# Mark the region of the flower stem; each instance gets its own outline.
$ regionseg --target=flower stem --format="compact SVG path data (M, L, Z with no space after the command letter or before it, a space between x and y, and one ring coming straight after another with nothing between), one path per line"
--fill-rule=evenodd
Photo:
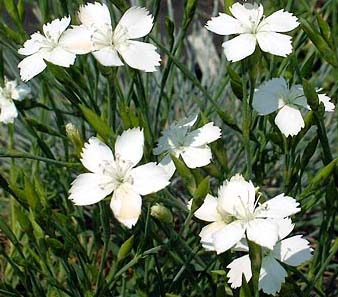
M248 240L249 250L249 254L251 262L252 278L252 284L254 295L252 296L256 297L259 297L259 279L261 266L262 258L262 251L260 246L255 243Z

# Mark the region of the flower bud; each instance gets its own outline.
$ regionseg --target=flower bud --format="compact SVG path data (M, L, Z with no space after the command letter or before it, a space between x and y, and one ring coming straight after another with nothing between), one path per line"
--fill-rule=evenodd
M169 209L162 205L157 203L151 207L151 216L161 221L162 222L170 224L173 222L173 217Z
M79 131L78 130L72 123L68 123L66 126L66 132L69 139L72 143L75 149L77 155L80 156L84 143Z

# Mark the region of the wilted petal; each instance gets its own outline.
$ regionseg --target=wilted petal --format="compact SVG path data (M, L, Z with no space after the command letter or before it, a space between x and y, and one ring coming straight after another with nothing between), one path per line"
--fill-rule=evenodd
M148 72L152 72L156 71L156 66L160 66L160 62L161 60L160 55L156 52L156 48L153 44L143 42L135 41L127 41L129 42L118 47L118 51L125 61L130 67Z
M44 34L47 38L47 39L51 40L56 43L58 42L61 35L67 28L69 25L71 20L70 17L65 17L61 19L56 19L51 22L44 25L43 26L43 30Z
M280 291L282 283L283 283L287 274L284 268L270 255L263 258L262 263L260 274L259 283L259 288L263 290L264 293L269 294L275 295L276 293Z
M20 69L20 74L21 78L23 81L27 81L31 79L35 76L42 72L47 66L39 52L25 58L18 64L18 68Z
M92 51L93 49L92 41L91 40L91 36L92 32L86 27L82 25L80 26L75 26L70 29L66 30L62 35L59 41L60 46L67 50L68 51L75 54L86 54Z
M111 194L115 187L115 185L109 177L100 174L90 173L86 173L80 175L75 179L69 192L70 194L69 198L74 204L79 205L90 205L96 203L100 201L110 194Z
M262 51L267 52L274 55L285 57L291 53L292 51L291 37L287 35L274 32L257 32L256 36L259 46L260 47Z
M252 34L242 34L230 40L223 43L222 45L224 49L224 52L228 61L230 61L234 62L239 61L249 56L254 53L256 45L256 39L254 35Z
M241 286L242 285L242 281L243 275L247 281L245 282L249 282L252 276L251 265L251 263L249 255L245 255L232 261L232 262L226 267L230 269L227 275L228 279L229 277L228 283L230 283L232 288L237 288Z
M141 195L145 195L159 191L166 187L170 182L167 174L165 170L154 162L150 163L143 165L139 166L133 169L132 169L130 173L133 179L133 188L135 192Z
M78 15L80 22L85 25L89 27L93 25L97 26L95 27L100 27L104 25L110 25L111 23L110 13L108 7L103 3L96 2L94 3L88 3L85 5L80 7Z
M271 221L264 219L255 219L248 222L246 233L247 231L247 236L249 240L254 242L263 247L265 247L271 250L272 250L278 239L278 226Z
M116 219L128 228L132 228L136 224L141 213L142 201L141 196L133 191L132 187L127 185L122 185L114 191L110 206L113 212Z
M115 157L126 161L130 161L134 166L141 160L143 155L144 137L143 130L139 128L132 128L134 129L129 129L125 131L119 136L117 138L115 144Z
M218 254L222 253L233 247L237 242L241 240L244 235L245 229L241 222L237 221L235 221L225 226L220 230L214 233L212 237L213 237L213 242L215 250Z
M299 23L297 17L293 16L293 14L285 11L282 9L280 10L275 12L269 16L263 19L260 24L258 30L261 31L286 32L290 31L292 30L299 26Z
M205 146L199 147L186 147L182 153L181 155L186 165L190 168L194 168L201 167L205 166L209 164L212 157L211 149L206 145Z
M309 242L298 235L299 236L294 236L283 240L277 243L273 251L273 255L280 261L292 266L296 266L300 265L308 260L312 257L312 250L309 245Z
M122 30L126 38L131 39L143 37L148 34L151 30L153 26L153 17L146 8L136 7L130 7L124 14L120 20L114 32L114 36L119 36Z
M185 146L191 146L196 147L205 145L215 141L221 137L221 130L219 127L215 126L213 122L210 122L202 127L191 132L187 134L187 136L185 142Z
M15 118L19 115L18 114L15 104L11 100L3 99L5 100L0 100L0 110L1 108L0 117L0 122L7 124L9 123L13 123Z
M81 157L81 161L84 166L90 171L96 173L103 173L107 167L112 167L115 162L113 154L110 148L96 137L91 137L85 145L82 151Z
M241 175L237 175L232 177L230 181L225 181L223 185L219 188L218 195L218 202L219 208L223 210L224 212L232 215L236 217L245 217L249 213L253 213L254 209L255 197L255 188L251 182L247 182Z
M208 21L206 25L206 29L217 34L221 35L225 35L238 34L248 32L248 28L244 26L243 25L240 21L228 15L223 13L219 13L219 16L215 17L213 17Z
M226 224L220 221L219 221L206 225L208 226L203 227L199 235L201 239L201 243L203 247L204 248L209 251L215 251L214 242L214 234L219 231L226 226Z
M284 194L281 194L267 201L256 208L255 213L256 217L267 218L284 218L292 215L300 211L299 204L294 198L288 196L284 196Z
M14 100L21 101L26 98L26 97L30 95L31 91L31 89L28 85L21 83L21 84L14 86L16 87L11 88L11 98Z
M286 137L290 136L294 136L298 134L305 125L304 121L300 112L298 109L287 105L285 105L278 113L275 119L276 124L280 130Z
M207 194L202 205L194 212L194 216L201 220L209 222L213 222L216 221L221 220L221 217L217 210L217 198L216 198L209 194Z
M288 91L286 80L283 78L274 78L264 83L255 91L253 99L253 108L261 115L266 115L273 112L277 110L283 102L282 94L286 94Z

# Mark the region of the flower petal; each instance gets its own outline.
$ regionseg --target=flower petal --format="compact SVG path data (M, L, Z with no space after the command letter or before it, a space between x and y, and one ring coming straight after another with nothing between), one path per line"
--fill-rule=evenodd
M294 227L294 224L293 224L291 219L290 218L286 218L284 219L272 219L273 223L277 224L278 228L278 236L279 240L281 240L283 239L291 233ZM275 250L275 247L274 248Z
M254 213L255 193L255 188L251 182L251 181L247 182L241 175L235 175L229 181L225 181L219 189L218 194L218 206L221 211L225 213L233 215L235 217L245 217L249 213Z
M209 222L221 221L221 217L217 210L217 198L216 198L209 194L207 194L202 205L194 212L194 216L201 220Z
M133 188L135 192L141 195L147 195L151 193L154 193L161 190L167 186L170 182L167 174L165 170L154 162L139 166L133 169L132 169L130 173L133 179Z
M136 224L141 213L142 201L141 196L134 192L130 185L122 185L115 190L111 201L110 206L113 212L116 219L128 228L132 228Z
M161 60L160 55L156 52L156 48L153 44L143 42L135 41L127 41L129 42L118 47L118 51L125 61L130 67L148 72L152 72L156 71L156 66L160 66L160 62Z
M257 32L256 36L259 46L260 47L262 51L267 52L274 55L285 57L291 53L292 51L291 37L287 35L273 32Z
M100 201L110 194L115 188L115 184L112 183L110 177L104 175L92 173L85 173L78 176L73 182L71 187L69 191L70 195L69 198L74 204L79 205L90 205L96 203Z
M209 164L212 157L211 149L206 145L205 146L197 147L186 147L182 153L181 155L186 165L190 168L194 168L201 167L205 166Z
M130 161L134 166L141 160L143 155L144 137L143 130L139 128L132 128L134 129L129 129L125 131L119 136L117 138L115 145L115 157L125 161Z
M285 105L278 113L275 119L276 124L280 130L286 137L290 136L294 136L298 134L305 125L304 121L300 112L298 109L287 105Z
M296 266L300 265L312 257L312 250L309 245L309 242L298 235L299 236L294 236L283 240L277 243L273 250L273 254L276 258L282 262L292 266Z
M44 25L43 26L43 30L44 34L47 38L47 39L51 40L56 43L57 43L62 33L66 30L69 25L71 21L71 18L69 17L65 17L61 19L56 19L51 22Z
M214 237L213 239L214 234L222 229L226 226L226 224L220 221L219 221L206 225L205 228L204 226L199 234L199 235L201 239L201 243L204 249L205 249L208 251L215 251L215 248L213 243L214 241Z
M219 127L215 126L213 122L210 122L202 127L191 132L187 134L184 145L187 146L191 146L196 147L205 145L215 141L221 137L221 130Z
M171 159L170 155L168 154L160 161L158 165L164 169L166 172L169 180L174 174L176 169L174 162Z
M84 167L86 167L89 171L100 174L104 174L105 168L113 166L115 162L113 154L110 148L96 137L91 137L85 144L81 154L81 161Z
M330 103L331 99L330 97L329 97L325 94L318 94L319 103L320 102L324 104L325 111L328 112L333 112L335 108L335 106L331 101Z
M254 53L256 45L256 39L254 35L252 34L242 34L230 40L223 43L222 46L224 48L224 52L228 61L230 61L234 62L239 61L249 56Z
M104 66L110 67L111 66L120 66L124 65L122 61L120 59L118 55L116 50L111 46L106 46L108 47L105 47L92 53L94 56L98 61L98 62Z
M226 267L230 269L227 275L228 279L229 277L228 283L232 284L231 285L231 288L237 288L241 286L242 285L242 281L243 275L247 281L245 282L249 282L252 276L251 265L251 263L249 255L245 255L232 261L232 262Z
M20 69L20 74L21 78L23 81L27 81L31 79L35 76L42 72L47 66L39 52L25 58L18 64L18 68Z
M18 116L18 113L15 105L12 100L3 99L5 100L0 100L0 110L1 108L0 117L0 122L5 123L3 124L13 123L15 118Z
M265 218L284 218L292 215L300 211L299 204L294 198L288 196L284 196L284 194L281 194L267 201L256 208L255 213L256 217Z
M248 239L254 242L263 247L265 247L271 250L272 250L278 239L278 228L277 224L273 223L273 221L264 219L256 219L249 221L249 222L247 226L247 235Z
M253 99L253 108L261 115L266 115L271 113L277 110L283 103L282 94L288 93L288 89L286 81L284 78L274 78L264 83L255 91Z
M74 64L76 57L76 55L67 51L66 50L59 46L57 46L51 51L47 54L44 55L44 59L56 65L58 65L64 67L69 67Z
M79 19L81 23L88 27L90 27L93 25L98 28L104 25L110 25L111 23L110 13L108 7L103 3L96 2L94 3L88 3L85 5L80 7L78 14Z
M136 7L130 7L124 14L121 18L114 32L114 36L120 36L122 32L127 39L131 39L143 37L148 34L151 30L153 26L153 17L146 8Z
M40 49L42 45L46 40L45 36L38 32L37 32L33 34L32 34L29 40L25 41L26 42L22 45L24 46L18 50L18 53L22 55L31 55L37 53Z
M285 279L287 275L287 274L284 268L271 256L268 256L263 258L262 263L259 280L259 288L263 290L264 293L269 294L275 295L275 293L279 292L281 288L281 286Z
M252 29L252 27L258 25L263 15L263 6L261 5L245 3L247 4L234 3L230 8L232 15L248 28Z
M91 36L92 32L86 27L82 25L80 26L75 26L70 29L66 30L62 35L59 41L59 45L68 51L75 54L86 54L92 51L93 47L92 41L91 40Z
M215 17L213 17L208 21L206 25L206 29L217 34L222 35L227 35L244 33L248 31L246 27L238 20L228 15L223 13L219 13L219 16Z
M212 235L213 239L214 248L217 253L218 254L222 253L233 247L237 242L241 240L244 235L245 229L241 222L237 221L236 221L224 226L222 229L216 232Z
M287 32L292 30L299 26L299 23L297 17L293 16L293 14L288 12L282 9L275 12L262 20L259 26L258 31L264 31L283 32Z

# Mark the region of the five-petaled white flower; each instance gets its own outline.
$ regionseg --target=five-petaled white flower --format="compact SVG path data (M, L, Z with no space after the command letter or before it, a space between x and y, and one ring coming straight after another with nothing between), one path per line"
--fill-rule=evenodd
M121 66L124 64L118 55L120 55L125 63L129 65L130 67L148 72L152 72L157 71L155 67L160 65L160 55L156 52L156 48L153 44L132 40L146 36L151 30L153 26L153 16L144 8L136 7L132 7L125 12L114 30L112 27L110 13L108 7L104 4L96 2L80 7L78 16L82 25L73 27L70 31L74 38L73 51L80 54L92 52L95 58L104 66Z
M44 36L39 32L32 34L30 39L25 42L22 48L19 49L19 54L27 56L18 64L18 68L20 68L20 74L23 81L27 81L42 72L47 66L44 60L63 67L69 67L75 62L76 54L69 52L69 43L72 44L71 36L68 35L65 31L69 25L71 20L70 17L65 17L61 19L56 19L49 23L43 25Z
M222 13L208 21L206 28L215 33L221 35L227 35L240 34L236 37L223 43L224 52L228 60L233 62L241 60L249 56L254 53L257 42L262 51L284 57L292 52L291 37L287 35L278 33L288 32L296 28L299 24L296 17L290 13L280 10L267 17L263 17L263 6L255 4L243 4L235 3L229 8L233 16Z
M197 120L197 116L193 116L178 122L173 123L170 127L162 132L162 135L159 139L157 147L153 150L155 155L159 155L163 153L164 157L160 163L160 165L164 167L170 177L175 173L175 165L171 159L170 154L174 155L176 157L182 156L183 160L189 168L203 167L209 164L212 157L211 149L209 148L208 144L216 140L221 137L221 129L213 124L213 122L208 123L200 128L192 131L190 130Z
M277 116L275 118L275 123L283 134L287 137L297 135L305 125L300 109L301 108L310 109L308 105L301 85L295 85L289 88L285 79L283 78L275 78L264 83L255 91L253 99L253 108L261 115L266 115L278 110ZM330 112L334 110L334 104L330 102L330 98L324 94L318 94L319 101L323 103L326 111Z
M0 121L6 124L13 123L18 114L16 107L13 101L14 100L20 101L24 99L29 95L31 91L30 87L25 84L18 84L17 80L9 81L6 77L4 87L0 87L0 111L1 109L0 117Z
M141 195L145 195L156 192L164 188L169 184L169 179L165 171L154 162L135 167L142 158L143 154L144 137L143 131L138 128L134 128L123 132L117 139L115 145L115 157L110 148L95 137L90 138L83 148L81 163L91 172L79 175L72 184L69 199L73 201L76 205L90 205L100 201L113 192L112 199L110 205L116 219L124 225L129 228L135 225L140 215L142 202Z
M267 219L284 218L296 213L300 210L296 201L292 198L281 194L256 207L257 201L255 203L255 188L251 182L247 182L241 175L235 175L229 181L225 181L218 191L218 198L208 195L202 205L194 214L197 218L211 223L203 228L200 233L201 241L202 245L208 250L212 250L220 254L233 247L246 235L248 239L268 249L272 249L278 239L278 226L272 221Z
M263 249L263 256L259 280L259 287L264 293L274 295L279 292L287 274L285 270L279 262L281 262L291 266L296 266L300 265L312 257L312 250L309 246L309 242L298 235L284 239L292 232L294 226L290 219L275 220L279 228L279 240L274 247L272 251L270 250ZM249 255L245 255L236 259L227 266L230 270L227 275L232 288L239 288L242 284L243 275L248 283L252 276L251 263ZM240 246L240 251L247 251L249 250L246 244Z

